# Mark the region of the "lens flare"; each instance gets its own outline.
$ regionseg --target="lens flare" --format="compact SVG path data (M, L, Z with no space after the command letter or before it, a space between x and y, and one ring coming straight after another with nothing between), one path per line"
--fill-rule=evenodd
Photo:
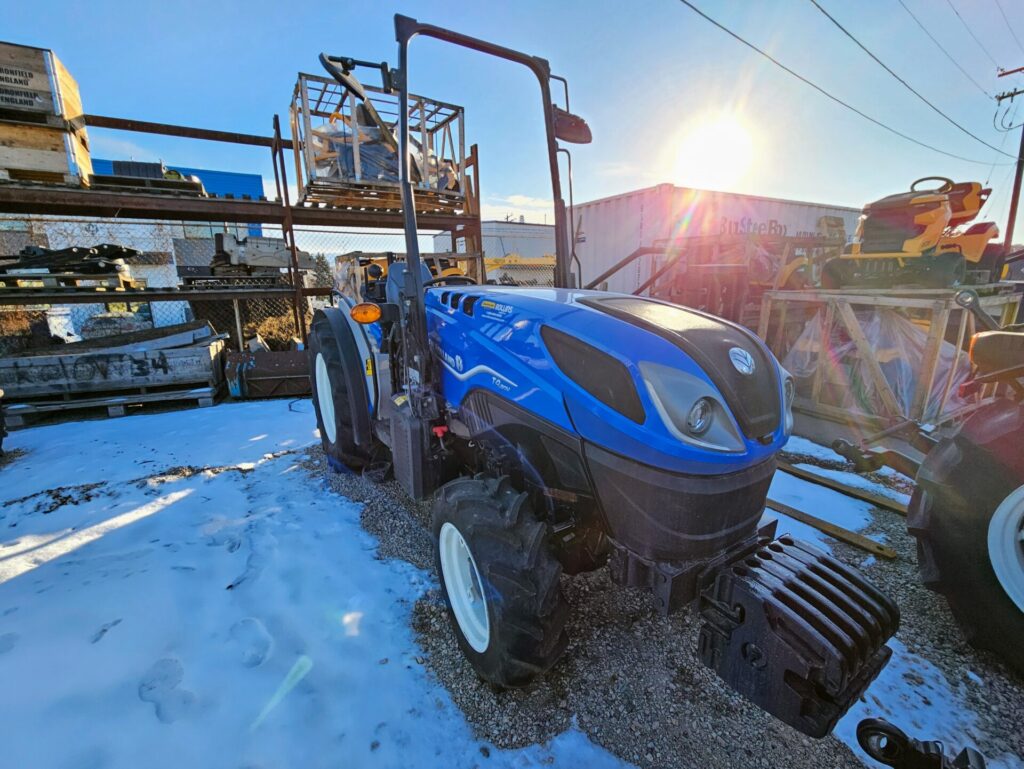
M729 191L746 177L753 162L754 146L752 134L740 119L730 114L705 115L686 125L680 133L675 168L675 181L684 186L705 189Z

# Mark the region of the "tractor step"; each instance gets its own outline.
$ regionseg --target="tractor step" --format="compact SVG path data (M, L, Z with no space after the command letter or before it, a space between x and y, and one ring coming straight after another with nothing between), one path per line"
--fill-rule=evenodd
M700 609L704 622L697 642L700 659L736 691L782 721L812 737L825 736L883 668L892 651L884 644L895 632L900 621L897 607L856 571L807 543L785 536L763 545L718 573L713 584L700 595Z

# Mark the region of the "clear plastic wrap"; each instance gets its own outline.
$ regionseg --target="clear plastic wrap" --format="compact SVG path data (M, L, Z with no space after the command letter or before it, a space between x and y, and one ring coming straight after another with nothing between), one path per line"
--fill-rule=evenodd
M869 414L889 415L871 373L842 323L836 320L825 345L821 344L823 309L809 321L784 357L783 365L796 378L799 394L809 397L816 368L823 362L826 368L822 371L823 383L819 397L821 403L843 409L850 409ZM903 415L911 414L914 396L923 369L928 331L897 309L873 308L855 311L856 318L884 377L890 386ZM942 403L956 355L955 345L943 340L924 411L925 421L934 421L970 402L958 396L958 387L969 375L970 364L966 352L959 356L948 393Z

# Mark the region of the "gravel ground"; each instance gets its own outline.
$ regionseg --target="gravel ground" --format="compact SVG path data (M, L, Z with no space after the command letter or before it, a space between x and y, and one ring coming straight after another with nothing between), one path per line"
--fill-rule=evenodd
M648 594L614 585L605 569L562 581L572 611L568 628L571 641L565 656L548 675L521 690L497 691L479 679L458 648L439 590L431 590L414 606L413 623L428 664L481 738L499 747L518 747L545 741L574 725L616 756L643 767L796 767L810 769L863 766L855 755L838 739L811 740L767 715L728 689L693 655L699 623L688 611L665 617L652 610ZM864 533L882 538L901 554L897 562L881 562L839 542L833 545L835 555L864 569L873 581L898 600L904 621L897 637L911 650L938 666L954 689L973 675L985 680L985 686L964 686L988 740L974 745L990 755L1024 755L1024 733L1019 729L1024 708L1024 687L993 656L976 652L962 639L941 599L925 590L917 581L913 540L905 533L903 519L891 512L876 511L874 524ZM411 503L394 482L375 485L355 475L330 473L320 448L311 451L309 471L326 477L331 488L352 500L363 502L362 526L380 539L380 558L400 558L433 572L428 506Z

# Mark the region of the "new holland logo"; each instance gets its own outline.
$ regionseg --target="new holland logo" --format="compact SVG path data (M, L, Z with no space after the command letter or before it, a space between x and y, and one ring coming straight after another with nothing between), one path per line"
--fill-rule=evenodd
M743 349L738 347L734 347L729 350L730 360L737 371L744 375L752 375L755 369L755 362L750 353Z

